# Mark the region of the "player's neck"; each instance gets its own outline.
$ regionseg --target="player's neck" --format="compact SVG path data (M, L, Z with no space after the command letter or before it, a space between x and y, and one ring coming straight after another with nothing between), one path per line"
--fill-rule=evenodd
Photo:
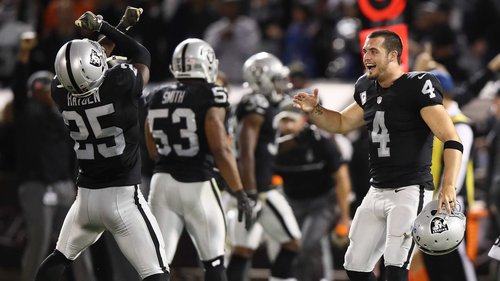
M404 71L398 66L397 68L389 69L388 69L383 77L379 77L379 79L377 79L378 84L383 88L387 88L389 87L398 79L404 74Z

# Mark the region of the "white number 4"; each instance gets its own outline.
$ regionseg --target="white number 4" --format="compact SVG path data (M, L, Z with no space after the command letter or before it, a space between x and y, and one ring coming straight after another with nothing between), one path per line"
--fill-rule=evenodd
M387 128L385 124L385 112L381 111L376 111L376 113L373 122L373 128L371 134L373 144L374 143L379 143L380 147L377 150L378 157L391 157L390 151L390 147L388 147L390 140L390 135Z
M430 99L431 98L434 98L436 96L434 92L434 88L430 79L427 79L421 91L424 95L429 94Z

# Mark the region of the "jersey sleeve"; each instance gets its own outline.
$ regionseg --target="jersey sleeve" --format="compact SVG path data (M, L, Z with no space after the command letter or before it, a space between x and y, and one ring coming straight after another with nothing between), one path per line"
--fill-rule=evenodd
M225 108L229 106L228 94L225 87L218 86L214 85L212 85L210 89L211 91L212 97L209 102L210 106L219 107L223 107Z
M261 115L265 115L266 111L270 106L270 104L266 97L260 94L251 94L244 96L238 105L236 112L236 115L239 121L241 119L245 116L252 113L256 113Z
M136 68L131 64L126 63L122 63L115 66L114 69L117 72L113 79L116 79L116 85L128 85L123 88L128 88L130 89L129 93L132 98L137 99L142 95L143 86L143 81L142 76Z
M366 75L362 75L356 82L354 88L354 93L353 97L356 103L363 108L366 102L366 91L369 85L369 81L366 77Z
M444 103L443 102L442 88L441 85L435 76L427 72L416 75L412 78L415 82L416 81L414 89L407 89L411 91L416 91L416 104L419 110L423 108L423 107L435 105Z

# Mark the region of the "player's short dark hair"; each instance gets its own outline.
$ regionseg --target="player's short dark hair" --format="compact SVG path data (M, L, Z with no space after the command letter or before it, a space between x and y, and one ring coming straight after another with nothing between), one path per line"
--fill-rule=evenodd
M403 47L402 41L399 35L396 33L392 31L388 30L378 30L371 33L367 36L367 38L371 38L382 37L385 39L382 45L389 51L387 52L395 51L398 53L397 58L398 63L401 64L401 58Z

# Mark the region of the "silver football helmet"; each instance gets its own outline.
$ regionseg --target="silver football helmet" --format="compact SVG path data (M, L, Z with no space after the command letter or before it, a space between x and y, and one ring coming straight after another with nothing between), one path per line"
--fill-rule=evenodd
M218 72L218 61L216 58L213 48L206 42L200 39L194 38L189 38L178 44L174 51L172 58L172 62L170 66L170 70L176 79L196 78L200 78L210 83L215 83Z
M288 67L284 66L280 60L275 56L266 52L261 52L251 56L251 57L246 60L243 66L243 77L247 85L255 91L272 97L273 99L277 99L289 89L290 89L288 78L290 72Z
M55 70L57 78L61 85L69 91L72 95L82 97L90 94L97 90L104 80L105 73L108 68L106 61L107 57L105 51L101 45L94 41L86 39L75 39L64 44L59 50L56 56L55 63Z
M433 200L426 205L420 214L416 218L412 227L412 236L416 244L421 251L430 255L443 255L451 252L457 248L464 238L466 223L466 219L463 213L459 210L453 209L451 215L447 213L443 204L442 208L442 212L438 214L438 200Z

